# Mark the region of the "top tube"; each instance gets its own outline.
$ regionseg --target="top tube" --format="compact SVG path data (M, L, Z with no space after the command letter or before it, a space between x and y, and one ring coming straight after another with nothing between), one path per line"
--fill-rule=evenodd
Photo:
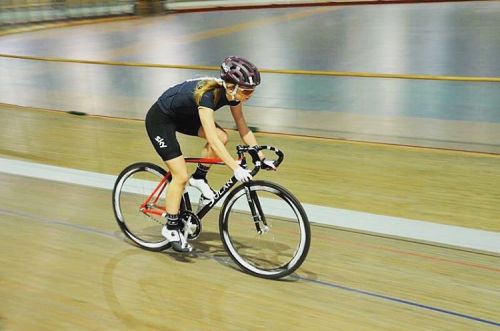
M238 156L237 161L242 161L244 158L244 153L249 153L255 166L260 168L260 160L258 156L258 152L262 150L270 150L274 152L278 157L278 159L274 161L275 166L278 167L284 159L284 153L277 148L276 147L264 145L260 146L255 146L251 147L247 145L237 145L236 148ZM185 157L185 161L188 163L200 163L209 164L224 165L225 163L219 158L213 158L191 157Z
M221 159L217 158L209 158L191 157L185 157L185 161L188 163L196 163L215 164L223 165L225 164Z

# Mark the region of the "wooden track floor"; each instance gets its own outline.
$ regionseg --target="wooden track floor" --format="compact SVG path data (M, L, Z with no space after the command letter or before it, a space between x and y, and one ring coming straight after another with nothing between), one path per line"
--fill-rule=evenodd
M317 225L312 228L312 244L309 256L296 275L283 281L262 280L242 273L231 263L219 240L216 211L211 212L204 223L204 232L195 244L195 253L187 256L171 252L153 253L139 249L124 240L113 218L110 191L10 175L0 174L0 225L2 229L0 286L0 330L7 330L130 330L333 330L492 330L500 327L500 257L481 253L353 232ZM288 153L280 172L261 176L285 185L304 202L498 231L500 176L498 156L437 150L258 134L260 143L278 146ZM116 175L127 164L141 160L159 163L146 138L142 121L73 116L65 113L4 106L0 108L0 156ZM180 137L186 155L196 155L201 145L200 140ZM215 187L221 184L229 173L221 167L212 170L210 180ZM235 133L231 132L232 142L237 143Z
M352 210L494 231L500 231L500 178L499 155L493 155L376 144L359 143L326 139L305 138L257 133L259 143L277 146L286 152L286 158L279 172L273 173L263 173L260 178L273 180L289 188L302 202ZM121 120L97 117L81 117L59 112L45 111L2 105L0 109L0 156L65 167L116 175L127 165L139 161L161 162L154 152L146 135L143 121ZM200 139L179 135L181 145L186 156L198 156L203 143ZM209 178L213 187L219 187L227 180L229 173L225 167L214 167ZM230 131L230 145L234 146L240 142L236 132Z
M500 330L500 256L313 224L312 243L308 258L296 274L282 281L267 281L244 274L231 263L219 240L216 209L208 215L193 254L184 255L169 251L158 253L144 251L124 240L111 211L111 191L0 173L0 330L398 330ZM488 152L498 155L258 133L259 143L274 145L285 151L286 158L278 173L259 173L259 178L272 180L289 188L303 203L500 232L500 162L496 85L385 81L358 86L362 80L348 79L339 84L320 84L311 90L327 96L324 108L320 102L308 112L274 108L286 103L302 109L294 89L313 86L307 78L282 81L270 74L275 86L289 86L292 95L282 95L271 88L246 109L250 123L264 130L276 131L269 123L287 128L289 133L328 132L336 137ZM238 31L264 41L270 30L261 23L287 22L302 17L317 21L324 9L267 19L243 18L237 30L223 29L194 15L161 17L93 27L87 32L79 28L23 36L3 37L2 52L19 53L19 48L33 55L161 63L217 63L228 51L216 39ZM146 137L143 121L84 116L0 104L0 157L116 175L128 164L139 161L160 162ZM157 95L152 82L170 83L159 71L111 69L102 77L100 68L72 64L35 63L3 59L2 102L58 109L98 110L100 114L144 118L138 109L145 109ZM429 22L437 22L441 30L443 20L417 14L416 30L408 30L407 47L413 54L431 53L397 72L423 72L421 68L434 68L430 74L497 75L498 63L494 47L460 42L446 47L456 56L454 63L432 43L439 35L428 38L412 33ZM315 69L393 72L392 64L407 61L376 61L374 43L380 44L378 38L369 38L357 54L369 54L375 61L363 59L357 64L353 61L351 33L317 33L317 25L297 21L306 39L294 38L294 47L303 43L301 55ZM458 29L451 27L448 35L459 41L472 25L471 35L495 36L482 28L494 29L494 2L454 4L454 10L464 6ZM178 23L187 28L181 42L168 43L146 40L139 31L170 31ZM338 54L333 62L312 46L308 27L347 55ZM197 156L203 144L199 139L179 136L186 156ZM212 169L209 178L215 188L224 183L230 173L223 166ZM73 44L75 31L93 36L90 43ZM272 67L282 66L280 51L273 58L261 53L272 62L255 59ZM370 104L370 113L346 113L350 106L365 106ZM357 24L356 32L378 33L377 26ZM395 98L380 97L384 91L412 92ZM369 6L351 17L374 17ZM103 37L100 53L96 51L94 29ZM480 50L484 56L474 67L469 59ZM217 114L220 124L231 125L226 113ZM345 13L335 9L338 20L329 19L322 22L341 22ZM239 143L236 132L230 131L230 146ZM331 96L341 103L329 114ZM415 5L429 14L446 5L439 4L431 11L422 5ZM364 91L362 102L351 103L360 91ZM445 110L442 117L424 110ZM385 28L386 18L382 27L401 35L402 29ZM171 50L169 58L155 46ZM444 95L462 96L455 103ZM140 79L142 89L129 88ZM108 49L123 38L127 43ZM189 73L167 74L176 79ZM218 47L206 53L206 44ZM323 99L314 94L307 101ZM229 23L213 15L215 22ZM124 38L112 37L119 30ZM287 23L281 31L292 31ZM341 87L332 94L331 85Z
M4 330L254 330L491 330L499 328L500 297L499 257L345 231L327 227L313 226L311 251L308 258L295 276L283 281L262 280L242 273L231 264L220 242L217 227L217 213L212 211L204 223L204 232L195 244L195 253L187 256L171 252L155 253L141 250L124 241L113 218L109 191L15 176L0 174L0 222L3 238L0 242L0 257L2 264L0 295L0 323Z

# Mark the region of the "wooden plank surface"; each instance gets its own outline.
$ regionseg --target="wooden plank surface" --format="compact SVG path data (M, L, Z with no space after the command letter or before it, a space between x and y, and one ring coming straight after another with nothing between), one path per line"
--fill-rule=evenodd
M284 185L297 195L302 202L380 214L495 231L500 231L500 156L494 155L351 142L266 134L257 134L259 143L277 146L286 152L286 158L281 169L275 173L263 173L260 178L271 179ZM0 155L8 157L49 164L116 175L128 164L140 161L161 162L150 145L142 121L119 120L96 117L80 117L57 112L50 112L4 105L0 110ZM197 156L203 144L201 139L178 135L185 155ZM230 174L225 167L214 167L208 177L214 187L220 187L227 179ZM230 146L238 145L239 139L235 132L230 131Z
M241 273L229 260L219 240L216 212L212 211L204 223L204 231L195 245L195 254L185 255L172 252L155 253L142 250L123 240L112 214L110 191L0 174L0 224L3 238L0 242L1 280L0 326L6 330L52 330L61 329L84 330L187 330L332 330L495 330L499 327L500 297L499 257L350 232L326 227L313 226L313 240L309 256L294 278L281 281L263 280Z

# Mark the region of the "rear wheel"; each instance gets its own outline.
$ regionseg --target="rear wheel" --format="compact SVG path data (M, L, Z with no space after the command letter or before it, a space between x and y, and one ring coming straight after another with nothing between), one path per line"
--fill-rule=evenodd
M306 257L310 246L310 226L306 213L298 200L286 189L276 184L264 181L256 181L242 185L233 190L227 198L222 209L219 221L221 238L226 249L234 261L244 270L249 273L262 278L275 279L284 277L292 273L302 264Z
M122 171L116 180L113 192L113 207L116 220L125 236L144 249L155 251L160 251L170 247L170 243L160 234L165 221L162 216L147 214L141 211L141 206L155 190L163 178L167 177L167 172L162 168L154 164L148 163L137 163L129 166ZM166 193L170 179L169 176L163 187L158 190L151 198L148 208L160 208L164 207ZM184 209L185 204L182 200L180 209Z

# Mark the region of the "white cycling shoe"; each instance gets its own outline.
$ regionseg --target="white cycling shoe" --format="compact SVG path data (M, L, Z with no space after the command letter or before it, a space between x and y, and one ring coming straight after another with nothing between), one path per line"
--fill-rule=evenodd
M215 193L209 185L206 179L196 179L192 177L190 177L188 181L188 184L193 187L199 190L201 193L204 199L210 200L214 199L215 195Z
M164 225L162 229L162 234L167 240L167 241L171 243L173 249L178 252L190 252L192 251L192 247L187 241L182 232L182 228L174 229L169 229L168 230L167 225Z

